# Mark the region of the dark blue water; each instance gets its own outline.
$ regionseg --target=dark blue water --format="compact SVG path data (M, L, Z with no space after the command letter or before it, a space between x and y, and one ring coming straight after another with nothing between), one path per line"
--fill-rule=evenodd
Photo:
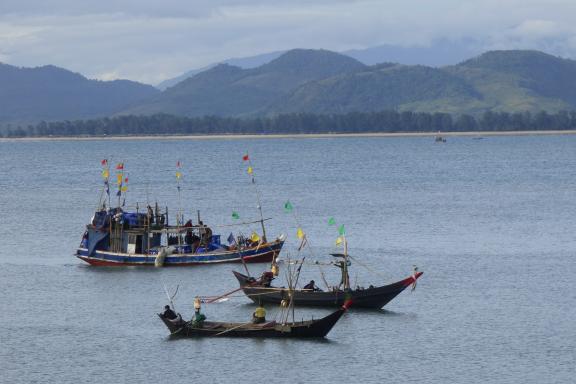
M222 382L321 383L379 382L472 383L570 383L574 380L576 361L576 201L576 136L536 137L452 138L445 144L434 144L430 138L358 138L188 141L100 141L0 142L0 383ZM129 178L128 203L157 201L175 212L179 206L174 174L177 159L184 162L182 207L188 217L200 209L204 220L214 226L232 223L231 212L236 209L244 221L257 218L256 201L241 156L249 150L263 199L264 215L273 217L268 226L269 237L286 232L289 236L284 256L297 257L296 220L301 224L313 245L307 259L328 262L327 253L335 249L336 228L326 225L330 215L345 225L352 255L368 268L355 263L351 282L363 285L389 283L408 276L414 264L425 272L415 292L404 292L382 311L349 311L324 341L208 339L196 340L171 340L155 314L166 304L163 283L171 290L180 285L175 307L182 313L191 314L193 296L223 293L238 286L230 272L242 266L224 265L176 269L117 269L88 267L72 255L97 203L101 187L100 160L124 161ZM255 307L240 295L224 303L205 305L204 312L213 320L247 321ZM318 317L330 311L299 309L296 317ZM301 280L318 279L319 267L308 266ZM297 216L283 213L284 201L291 200ZM329 280L337 282L337 271L324 267ZM258 274L265 266L251 266L251 273ZM244 228L246 234L259 226ZM269 318L277 312L269 307Z

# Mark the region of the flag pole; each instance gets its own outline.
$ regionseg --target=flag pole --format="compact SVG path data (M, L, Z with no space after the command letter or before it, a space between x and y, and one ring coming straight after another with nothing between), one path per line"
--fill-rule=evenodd
M260 216L260 221L262 229L262 238L264 243L268 242L267 241L266 231L265 230L263 214L261 204L260 192L258 188L255 180L255 176L254 176L252 163L248 153L248 151L245 156L245 157L248 161L250 171L249 174L251 175L252 179L252 184L254 185L258 207L259 212Z

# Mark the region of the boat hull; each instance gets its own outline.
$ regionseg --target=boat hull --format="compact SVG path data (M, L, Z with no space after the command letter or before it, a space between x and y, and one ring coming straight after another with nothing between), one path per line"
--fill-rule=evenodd
M300 322L283 324L271 322L260 324L226 323L205 321L202 327L191 326L191 323L180 320L177 322L173 322L165 318L159 314L160 319L164 322L173 337L188 337L192 338L201 337L230 337L253 338L322 338L326 336L341 317L346 309L342 308L321 319L304 321Z
M283 240L277 240L261 246L242 250L241 252L237 251L220 251L192 254L175 254L167 255L163 261L162 266L189 266L206 264L229 263L245 262L246 263L269 262L280 253L284 242ZM100 250L96 251L90 256L87 248L78 248L76 256L82 260L94 266L155 266L157 255L118 253Z
M294 291L294 302L296 306L338 307L342 306L346 300L351 299L353 307L376 309L382 308L408 287L412 285L423 273L419 271L415 276L411 276L405 279L389 285L358 290L342 291L320 291L298 290ZM263 287L247 276L235 271L233 271L241 286L244 292L250 299L256 303L262 302L263 303L280 304L282 300L288 300L288 294L287 290L273 287Z

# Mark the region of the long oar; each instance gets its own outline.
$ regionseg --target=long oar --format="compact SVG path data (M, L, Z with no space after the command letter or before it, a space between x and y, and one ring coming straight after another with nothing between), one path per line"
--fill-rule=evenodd
M239 288L226 293L206 301L207 304L212 303L227 296L243 289L247 287L248 286L249 287L254 285L257 284L257 281L256 281L248 283L244 286L242 286ZM268 289L266 288L260 288L263 289Z
M208 303L206 304L212 303L227 296L236 292L243 289L245 287L241 287L239 288L221 295L215 298L211 299L205 302Z
M229 329L216 334L213 336L219 336L226 333L240 328L247 325L251 324L250 322L248 323L243 323L237 326L233 327Z

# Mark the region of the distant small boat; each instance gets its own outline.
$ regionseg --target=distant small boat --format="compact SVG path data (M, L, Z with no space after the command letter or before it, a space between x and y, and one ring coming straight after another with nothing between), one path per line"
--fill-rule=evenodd
M441 135L439 131L435 138L435 142L438 143L445 143L446 141L446 139L442 136Z
M324 318L318 319L306 320L299 322L289 322L281 323L274 321L266 322L261 324L218 322L204 321L201 326L194 325L193 322L186 322L180 316L173 320L166 319L162 314L157 314L170 331L171 336L190 337L241 337L248 338L252 337L259 338L321 338L326 336L338 321L346 310L348 308L344 306Z

